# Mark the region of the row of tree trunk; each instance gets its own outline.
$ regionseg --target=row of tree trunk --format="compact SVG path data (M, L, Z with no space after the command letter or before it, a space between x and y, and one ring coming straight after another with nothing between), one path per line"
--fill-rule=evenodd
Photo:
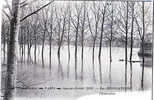
M7 47L7 73L5 79L5 87L4 100L11 100L15 93L15 82L16 78L15 75L17 66L17 62L18 44L18 37L20 21L21 21L19 15L20 15L19 11L19 6L20 0L12 0L12 16L10 22L10 28L9 39ZM79 30L80 11L78 11L77 16L77 21L76 25L74 24L76 30L75 41L75 78L77 81L77 50L78 46L77 42ZM100 70L99 70L101 75L101 63L100 57L101 57L102 40L104 28L105 14L106 5L105 4L104 8L102 20L101 31L100 43L99 50L99 56ZM93 74L95 78L94 69L94 58L95 44L97 36L98 22L100 18L98 17L94 20L96 20L95 29L95 34L94 36L92 31L91 33L93 36L93 57L92 55L93 63ZM83 77L83 64L84 45L84 33L85 15L85 8L84 10L84 14L82 26L82 51L81 55L82 59L82 67L81 71ZM132 21L131 28L132 26L131 33L131 44L130 61L132 60L133 42L133 31L134 13L134 3L132 6ZM127 37L128 31L127 27L128 21L128 1L127 4L127 10L126 29L126 35L125 50L125 54L126 66L127 64ZM60 57L60 49L61 47L64 34L65 24L65 15L63 22L64 22L63 25L62 34L60 38L58 52L59 59ZM144 19L144 2L142 3L143 25L143 32L141 40L143 45L144 43L145 28ZM45 26L42 43L42 60L43 58L44 49L46 30L46 26ZM141 84L142 82L141 86L143 87L144 73L144 56L143 58L142 77ZM68 50L69 60L70 58L70 45L69 36L70 32L68 30ZM50 63L51 61L51 47L52 32L51 30L50 37L50 53L49 51L50 59ZM111 32L110 47L111 49L112 35L113 15L113 10L112 12L112 19ZM30 40L27 47L28 51L29 56L32 44ZM36 42L35 45L34 56L36 57ZM144 54L144 47L142 44L142 55ZM110 61L112 61L111 50L110 48ZM34 32L35 34L35 43L37 39L36 32ZM31 35L29 32L27 32L27 36L28 34L30 39ZM100 80L102 84L102 78L100 74ZM50 28L51 28L52 31L52 25ZM127 67L124 69L127 70ZM70 26L70 22L69 20L69 24ZM90 27L91 27L90 23L89 26ZM31 13L30 15L32 15ZM45 23L44 25L46 25ZM35 59L36 62L36 58ZM83 78L82 76L82 80ZM99 13L98 14L99 16Z

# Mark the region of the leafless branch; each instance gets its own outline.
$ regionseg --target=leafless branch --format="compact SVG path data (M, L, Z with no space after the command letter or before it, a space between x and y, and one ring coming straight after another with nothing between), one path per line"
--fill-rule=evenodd
M9 15L3 10L3 12L5 15L9 20L10 22L11 19Z
M32 15L35 14L44 8L51 4L54 0L51 1L38 9L35 11L27 15L20 20L20 22L21 22Z
M90 21L88 13L87 14L88 24L90 32L93 38L94 38L94 37L91 27Z

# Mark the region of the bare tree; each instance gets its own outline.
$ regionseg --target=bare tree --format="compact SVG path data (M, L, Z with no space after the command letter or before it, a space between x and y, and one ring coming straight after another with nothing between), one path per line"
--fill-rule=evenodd
M127 84L127 63L128 59L127 61L128 56L127 58L128 52L127 48L128 50L128 37L129 23L129 2L128 1L121 3L121 7L120 5L119 8L120 9L118 12L119 16L117 17L119 17L117 25L118 27L118 34L119 32L122 37L120 38L120 42L122 40L123 43L124 41L125 51L125 61L124 59L125 63L125 87ZM125 9L123 13L123 11L119 11L122 9Z
M63 24L62 29L62 31L61 35L60 34L60 33L59 34L59 38L58 47L58 53L57 53L60 58L60 51L63 41L63 39L65 31L66 17L66 12L64 12L63 19L62 17L63 22L62 26ZM59 26L59 30L60 30L60 29L61 27L60 28L61 24L60 26L61 22L62 21L58 22ZM60 32L61 32L61 31L58 31Z
M52 6L51 10L50 21L50 32L48 32L49 34L49 49L50 47L49 54L49 61L50 65L49 66L51 70L51 51L52 45L51 47L52 42L53 30L53 12L54 14L53 10L54 8Z
M129 12L128 6L129 2L127 0L126 9L126 14L125 27L125 35L126 33L125 40L125 88L127 85L127 52L128 38L128 10ZM126 91L126 88L125 89Z
M100 42L99 47L99 53L98 57L100 60L102 47L102 42L104 29L104 24L106 11L107 3L105 3L105 4L102 11L102 17L101 30Z
M24 24L21 23L20 25L19 36L19 40L18 38L20 46L19 52L20 50L21 52L20 51L21 57L21 63L22 63L24 59L23 60L24 56L24 52L25 54L24 50L25 44L24 45L25 40L24 35L25 37L25 31L24 33L25 29L25 28ZM25 13L25 8L23 8L25 7L21 8L21 15L19 16L23 17Z
M130 54L130 61L132 61L132 57L133 47L133 34L134 22L134 7L135 3L133 1L131 4L131 9L132 15L130 16L132 16L131 29L131 45L130 49L131 47Z
M23 62L24 50L24 42L23 35L24 37L23 32L24 28L23 30L24 26L21 25L20 27L19 34L19 39L20 37L19 41L20 47L19 51L20 51L21 56L20 60L21 58L21 64Z
M70 61L70 36L71 22L71 14L70 3L67 9L68 11L68 29L67 36L67 40L68 54L68 68L67 77L69 77L69 73L70 67L69 69L70 65L69 67Z
M119 33L120 37L116 38L121 42L124 42L125 50L125 62L126 66L127 64L128 59L127 61L128 56L127 58L128 52L127 48L128 50L128 39L129 25L129 2L128 1L126 2L121 3L120 7L119 5L118 13L116 13L120 15L116 17L119 18L117 20L118 22L117 23L118 31L117 36ZM126 9L124 11L122 10L121 12L121 9Z
M98 57L100 66L99 66L100 80L101 85L102 83L102 70L101 66L102 68L101 63L101 57L102 43L103 36L104 28L104 24L106 12L107 3L105 3L105 5L103 7L102 14L102 18L101 29L101 33L99 47L99 53Z
M60 72L60 70L61 68L61 75L63 78L63 74L62 67L60 61L61 60L60 57L60 52L63 41L64 36L65 32L66 22L66 12L65 10L63 16L62 14L62 19L60 19L59 23L58 21L59 31L59 37L58 46L58 50L57 55L58 53L59 67L61 67L57 69L59 70L58 72ZM60 31L61 29L61 24L62 22L62 31ZM61 10L62 12L62 9ZM63 21L61 21L61 20L62 20Z
M150 19L149 16L150 15L146 16L148 13L146 13L150 11L149 6L146 8L145 6L145 2L142 2L140 8L141 6L141 10L137 12L139 12L139 14L134 14L137 16L134 16L134 20L137 26L137 31L139 35L141 41L140 46L141 46L141 50L142 64L142 69L141 84L141 88L144 89L144 71L145 63L144 65L145 61L145 56L144 58L145 55L144 54L145 46L144 48L145 44L145 40L146 41L145 37L147 32L148 31L146 27L149 27L147 26L152 25L150 20L147 19L146 17L148 17ZM142 17L141 18L141 19L138 18Z
M10 38L8 42L8 46L7 59L7 71L5 79L5 87L4 100L11 100L13 98L15 91L14 93L15 85L15 78L16 80L15 76L17 64L15 57L16 57L16 53L19 53L14 49L17 47L18 43L17 41L18 41L19 25L19 20L20 22L19 15L19 4L20 0L13 0L12 3L12 8L11 12L12 12L10 23L10 31L9 38Z
M37 61L37 31L38 25L34 25L33 27L34 35L34 42L35 40L34 45L34 61L36 65Z
M73 21L75 20L71 17L73 19L71 20L72 22L76 32L75 33L75 80L77 80L77 55L78 41L78 35L79 31L80 17L81 11L81 7L77 7L78 5L77 4L75 5L76 9L75 8L76 12L76 16L75 14L76 18L77 21Z
M32 42L32 38L31 29L30 25L31 25L29 20L27 20L26 30L27 38L27 48L28 54L27 52L27 57L28 61L27 59L28 62L31 61L31 54Z
M43 6L34 12L31 13L24 17L20 20L19 12L20 10L19 11L20 5L20 0L12 0L12 7L8 6L10 14L10 16L8 16L8 17L10 21L10 22L9 39L7 47L7 68L5 80L5 85L4 100L9 100L13 99L14 93L15 95L14 89L15 91L15 83L16 79L15 75L17 66L17 62L18 46L17 48L18 44L18 40L19 26L20 23L18 22L21 22L29 17L34 14L38 12L42 9L44 8L53 2L54 1L49 2L49 3Z
M82 24L81 29L82 27L81 31L82 43L81 41L82 45L81 43L82 47L81 58L81 64L82 62L81 67L81 80L83 80L83 61L84 47L84 35L85 25L86 11L86 5L84 1L83 3L83 7L84 5L83 12Z
M94 31L96 32L93 32L93 31L90 19L89 13L87 11L87 16L89 29L93 40L92 53L92 62L93 66L92 64L93 74L93 78L95 82L95 73L94 68L95 70L94 66L95 64L94 63L95 49L96 42L97 38L98 30L98 26L101 18L100 9L100 5L97 6L97 8L96 8L96 4L97 3L93 2L93 9L90 10L92 11L94 18L94 26L95 24L94 29L95 27Z
M125 27L126 36L125 37L125 63L127 67L127 52L128 38L128 10L129 12L128 5L128 0L126 5L127 7L126 6L127 11L126 9L126 14ZM127 68L126 66L125 71Z
M42 50L41 54L42 58L42 67L44 67L44 47L46 38L46 34L48 29L48 16L49 18L47 9L43 9L42 12L43 16L42 21L43 24L42 29L43 29L42 34L43 32L42 37Z
M143 26L142 25L143 29L142 33L143 31L142 38L142 46L141 44L142 48L142 59L143 57L142 62L143 64L142 69L142 73L141 86L143 90L144 84L144 60L145 62L144 55L144 43L145 29L145 22L144 15L145 17L144 13L145 15L144 10L144 0L142 3L142 24Z
M112 62L112 50L111 52L112 44L113 32L113 1L111 4L111 26L110 30L111 28L110 39L110 62Z

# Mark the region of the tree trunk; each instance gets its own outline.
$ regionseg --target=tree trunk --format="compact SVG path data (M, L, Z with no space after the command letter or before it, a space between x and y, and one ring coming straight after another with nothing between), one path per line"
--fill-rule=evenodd
M62 32L59 43L58 51L58 55L60 58L60 52L63 40L65 28L65 17L64 20ZM60 34L60 33L59 32L59 34Z
M68 62L70 62L70 41L69 39L68 41ZM68 40L69 38L69 37L68 35Z
M62 28L62 33L59 41L59 47L58 47L58 61L59 61L59 68L58 68L58 72L61 72L61 75L63 79L63 70L60 61L62 60L60 59L60 50L61 50L62 42L63 42L64 32L65 32L65 22L67 21L65 19L66 17L64 17L64 19L63 19L63 28ZM60 28L60 25L59 25L59 28ZM60 32L60 29L59 32ZM60 24L60 23L59 23ZM60 33L59 34L60 34Z
M27 58L28 56L28 63L31 59L31 46L32 48L31 39L31 35L29 31L29 26L27 26L27 31L28 43L27 49L28 53Z
M103 16L101 28L101 35L100 39L99 52L98 58L100 59L101 55L102 43L103 35L104 29L104 25L105 13L105 7L104 9Z
M2 22L1 35L2 38L1 43L3 43L3 64L5 64L5 59L6 47L6 43L5 45L6 41L6 35L7 31L5 31L5 22Z
M78 15L77 28L76 29L75 42L75 80L77 80L77 51L78 39L78 34L79 22L79 15Z
M27 28L27 62L29 62L29 33Z
M37 39L36 30L34 28L34 35L35 37L34 42L35 40L34 49L34 59L35 65L37 63L36 58L37 45Z
M52 41L51 43L52 39L52 35L51 33L49 40L49 61L50 65L49 66L51 70L51 45Z
M3 62L5 64L5 58L6 58L5 52L6 53L6 38L4 34L4 40L3 41L5 42L3 43L3 57L5 57L3 58L4 59ZM5 34L5 33L4 33Z
M144 89L144 40L145 32L145 28L144 15L144 2L142 2L142 12L143 16L142 14L143 21L142 19L143 23L143 29L142 42L142 46L141 44L142 48L142 75L141 84L141 88Z
M94 65L95 65L94 61L95 63L95 46L97 38L97 35L98 31L97 33L98 25L98 21L96 21L95 30L95 35L93 39L93 45L92 49L93 47L92 54L92 64L93 74L93 78L95 82L95 70L93 69L95 69Z
M81 57L81 80L83 80L83 61L84 47L84 29L85 25L84 27L85 23L85 13L86 15L85 8L85 3L84 5L84 13L83 18L82 29L81 33L82 37L82 44Z
M24 41L23 39L24 43L24 47L23 45L24 52L23 50L24 59L24 63L25 61L25 55L26 43L26 36L24 34Z
M126 7L127 11L126 9L127 16L126 14L126 20L125 25L126 23L125 32L126 30L125 43L125 87L127 84L127 52L128 38L128 0L127 2L127 9Z
M93 44L92 57L92 66L93 76L94 82L95 80L95 69L94 71L95 67L93 66L95 65L94 61L95 63L94 59L95 61L94 55L95 57L95 43L96 39L95 38Z
M113 26L113 4L111 10L112 10L111 13L111 28L110 41L110 62L112 62L112 49L111 51L112 47L112 40L113 34L112 30Z
M44 29L43 39L42 44L42 67L44 67L44 49L45 39L45 35L46 33Z
M99 52L98 58L99 60L99 67L100 81L101 85L102 83L102 70L101 66L102 68L101 63L101 56L102 42L103 35L104 27L104 22L105 16L105 12L103 14L103 18L101 28L101 35L100 39ZM103 10L105 11L105 9Z
M69 79L69 75L70 67L69 69L70 65L69 67L70 61L70 17L69 15L69 19L68 26L69 24L68 29L68 36L67 40L68 50L68 67L67 76Z
M57 54L59 58L60 56L60 52L61 40L61 34L60 36L61 30L61 26L59 21L58 23L59 27L59 31L58 34L59 32L58 36L59 34L58 39L58 49Z
M15 58L17 57L18 50L17 49L19 48L16 48L18 44L17 40L18 41L19 25L19 0L13 0L12 3L12 17L10 23L10 32L9 36L10 38L8 44L7 59L7 70L5 80L6 84L5 82L5 87L4 100L12 100L13 98L14 95L15 97L15 90L14 92L15 87L15 83L16 79L15 75L17 67L17 62Z
M21 36L21 50L22 48L21 53L21 64L23 61L23 56L24 50L23 45L24 41L23 36L23 29L21 27L21 34L20 32Z
M49 54L49 60L50 66L49 66L51 70L51 50L52 38L52 24L50 28L51 28L51 31L49 41L49 49L50 47Z
M131 29L131 45L130 49L131 47L130 54L130 61L132 61L132 57L133 47L133 31L134 23L133 25L134 21L134 3L132 3L132 9L131 7L132 11L132 16Z

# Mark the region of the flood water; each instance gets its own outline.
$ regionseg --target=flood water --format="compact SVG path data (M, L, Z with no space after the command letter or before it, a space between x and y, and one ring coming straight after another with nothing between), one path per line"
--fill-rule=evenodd
M98 49L96 46L95 52L94 65L92 59L92 47L84 47L83 71L83 81L81 78L82 74L81 70L82 66L81 55L81 47L78 47L77 62L77 80L75 80L75 65L74 46L71 46L70 51L71 55L70 62L68 62L68 50L66 45L61 48L61 54L60 59L58 59L57 52L57 47L53 45L52 50L51 65L50 67L49 52L49 46L46 45L45 47L43 60L41 54L41 46L37 46L37 52L36 65L34 62L34 49L32 47L30 60L27 60L27 53L23 58L20 54L20 59L17 70L17 80L22 80L22 83L17 83L17 87L25 87L25 89L17 88L17 96L24 97L42 97L46 96L55 97L79 97L85 95L107 91L113 92L136 91L141 91L142 66L140 62L130 63L129 61L127 64L127 70L125 70L126 66L124 61L118 61L125 58L125 48L112 47L112 61L110 64L109 53L109 47L102 47L102 55L100 61L98 58ZM152 66L145 67L144 76L144 90L152 90ZM138 55L139 48L133 48L133 61L139 61L141 60ZM130 49L128 47L128 60L129 58ZM94 72L93 70L94 67ZM100 70L101 67L101 72Z

